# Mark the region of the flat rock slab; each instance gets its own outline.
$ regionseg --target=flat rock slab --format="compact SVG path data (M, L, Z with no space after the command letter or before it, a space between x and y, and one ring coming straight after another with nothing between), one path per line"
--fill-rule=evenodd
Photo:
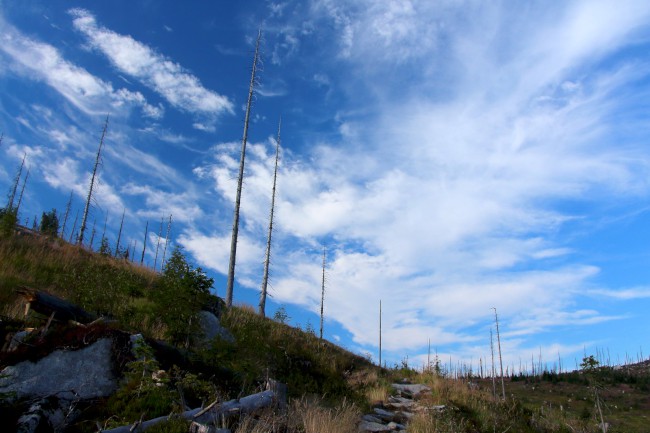
M58 350L41 359L35 363L29 361L25 361L15 365L6 367L0 374L0 392L13 392L18 398L38 396L40 397L58 395L62 397L66 394L72 398L88 399L109 396L117 389L117 383L112 370L111 340L106 337L83 349L74 351L66 351Z
M414 397L424 392L430 392L431 388L425 385L419 384L391 384L392 387L403 395L412 396Z
M362 421L359 426L359 432L383 432L392 431L393 429L386 425L379 423L372 422L366 421Z
M367 414L362 416L362 420L374 423L382 423L382 420L379 418L370 414Z
M394 420L396 414L393 412L387 411L383 409L379 408L375 408L373 409L377 417L378 417L384 421L389 422Z

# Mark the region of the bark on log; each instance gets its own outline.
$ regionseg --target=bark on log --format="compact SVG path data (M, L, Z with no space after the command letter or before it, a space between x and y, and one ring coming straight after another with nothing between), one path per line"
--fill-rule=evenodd
M73 304L63 299L57 297L48 293L31 288L25 287L16 288L16 293L21 296L29 305L30 309L49 317L53 312L55 320L64 321L73 320L82 323L87 323L93 321L96 317L92 314Z
M286 403L286 385L275 382L271 389L236 400L232 400L222 403L215 403L205 408L198 408L183 412L180 416L186 419L202 424L208 424L217 422L223 417L227 418L231 416L243 414L249 414L261 409L271 407L276 403L282 408ZM108 430L102 430L106 433L121 433L140 432L160 422L167 420L169 416L164 416L149 420L144 421L138 425L132 431L133 425L123 426Z

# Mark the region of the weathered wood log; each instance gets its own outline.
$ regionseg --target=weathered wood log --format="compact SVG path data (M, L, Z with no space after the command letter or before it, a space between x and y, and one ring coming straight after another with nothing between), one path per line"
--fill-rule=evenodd
M286 385L275 382L271 382L271 389L241 398L221 403L215 402L205 408L198 408L187 411L180 414L181 417L200 424L209 424L233 416L253 413L261 409L270 407L277 405L282 408L286 405ZM133 430L134 425L123 426L108 430L102 430L106 433L122 433L141 432L158 423L168 419L167 415L138 423Z
M46 316L51 316L54 312L54 319L61 321L66 321L71 320L82 323L87 323L96 319L96 316L65 300L55 296L39 290L27 287L20 287L14 291L22 297L27 304L26 309L26 315L30 309Z

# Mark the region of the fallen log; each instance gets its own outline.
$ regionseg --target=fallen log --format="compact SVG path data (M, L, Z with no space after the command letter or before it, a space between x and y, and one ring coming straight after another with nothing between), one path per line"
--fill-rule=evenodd
M268 389L262 392L250 395L242 398L220 403L216 401L205 408L198 408L187 411L180 414L182 418L187 419L200 424L209 424L233 416L253 413L259 410L277 405L282 408L286 405L286 385L271 381ZM164 416L141 422L139 421L134 424L123 426L108 430L101 430L105 433L124 433L141 432L152 426L169 418L168 416Z
M69 302L63 299L39 290L27 287L20 287L14 291L22 297L26 303L25 316L27 315L30 309L38 313L46 316L50 316L54 313L54 319L61 321L66 321L71 320L82 323L87 323L96 319L96 316Z

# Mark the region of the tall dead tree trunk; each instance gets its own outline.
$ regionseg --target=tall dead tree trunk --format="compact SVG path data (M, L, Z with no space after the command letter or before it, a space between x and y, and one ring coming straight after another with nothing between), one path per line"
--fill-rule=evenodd
M68 241L71 243L72 243L76 229L77 224L79 215L79 210L77 210L73 226L72 231L71 233Z
M253 98L259 53L259 48L262 34L260 28L257 38L250 82L244 124L244 131L242 140L241 155L240 159L238 181L235 205L233 222L229 268L227 280L226 299L226 306L230 307L232 304L235 268L237 243L239 226L239 216L245 161L245 156L251 107Z
M17 173L14 179L13 185L8 198L7 209L8 211L12 211L16 193L20 180L22 176L22 171L24 167L26 156L26 154L24 154L21 164Z
M381 365L382 359L382 302L380 299L379 306L379 366L381 369L382 363Z
M157 240L157 244L153 269L156 270L157 265L157 261L159 252L160 242L162 235L164 216L161 220L160 227Z
M322 284L320 312L320 332L319 337L322 343L323 335L323 331L324 309L325 283L326 256L326 249L327 248L323 247L322 266Z
M96 219L93 219L93 224L91 232L91 237L89 242L89 246L91 251L93 250L93 246L94 240L96 233Z
M141 257L140 265L143 265L145 254L147 242L148 228L148 222L147 220L146 224L144 237L143 244L142 256Z
M168 246L170 235L172 220L172 216L170 213L165 240L165 246L164 244L163 254L161 262L161 272L164 267L165 260L166 256L166 253Z
M28 170L24 179L19 198L16 208L16 215L18 215L23 196L28 178L30 173L30 168L28 168Z
M62 227L60 237L64 238L65 233L65 229L69 215L70 210L71 208L73 193L71 190L69 199L67 203Z
M501 354L500 336L498 318L497 311L495 307L493 307L495 315L496 331L497 333L498 349L500 365L501 378L502 392L502 398L504 401L506 397L505 393L505 390L503 370L502 353Z
M274 173L273 179L272 196L269 220L269 224L265 257L262 283L259 306L259 313L263 318L265 315L265 307L267 292L268 278L270 263L271 249L273 226L276 189L277 176L280 144L281 140L281 120L280 118L276 143L276 151Z
M492 361L491 368L492 383L493 391L493 396L495 400L496 398L496 380L495 375L496 375L494 359L494 352L493 337L493 333L491 327L490 329L490 335L491 357Z
M119 250L121 238L122 231L123 229L123 225L125 214L125 207L123 210L123 214L121 220L120 228L119 228L115 251L114 256L115 257L117 258L119 254Z
M86 202L84 210L79 234L77 242L79 245L83 245L83 240L86 227L87 218L91 203L93 190L94 185L98 167L101 161L101 151L103 146L104 140L108 125L109 116L107 115L104 127L102 133L99 146L97 151L95 164L94 164L90 183Z

